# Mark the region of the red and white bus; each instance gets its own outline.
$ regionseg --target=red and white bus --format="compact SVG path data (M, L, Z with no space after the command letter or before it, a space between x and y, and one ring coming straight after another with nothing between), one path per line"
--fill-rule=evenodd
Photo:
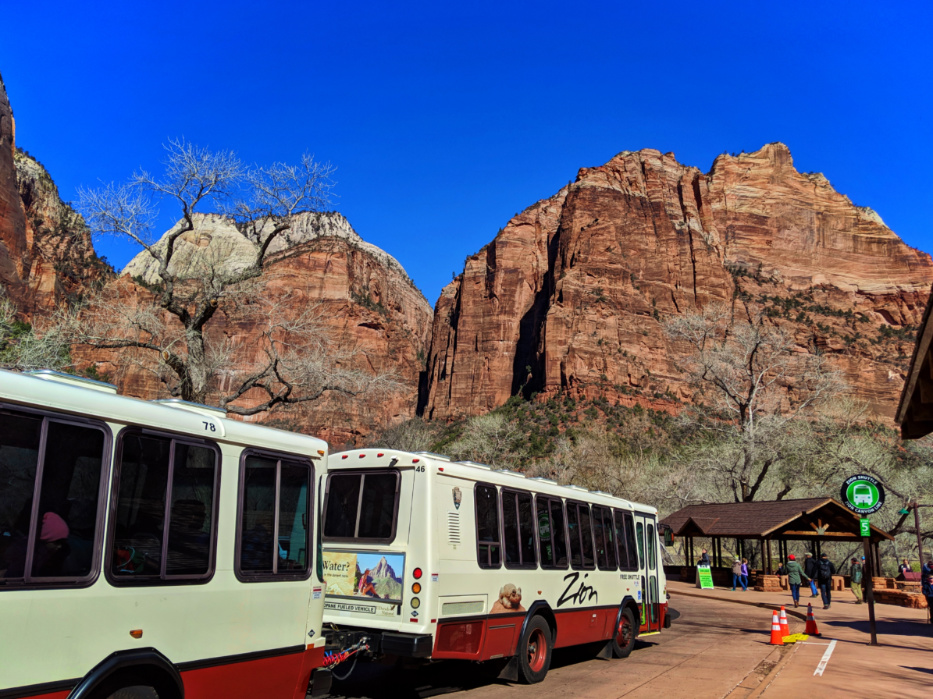
M324 623L329 648L372 658L383 656L480 661L510 658L501 677L531 683L545 678L555 648L603 641L603 657L627 657L638 635L658 632L668 625L666 583L661 561L656 509L604 494L469 462L455 462L434 454L365 449L330 455L325 496L323 532L326 597Z
M46 371L32 376L0 371L0 629L0 698L97 699L157 696L161 699L224 697L298 699L329 688L329 672L322 668L325 650L321 629L323 586L317 546L320 486L326 470L327 443L317 439L227 419L221 410L176 401L150 402L119 396L113 386Z

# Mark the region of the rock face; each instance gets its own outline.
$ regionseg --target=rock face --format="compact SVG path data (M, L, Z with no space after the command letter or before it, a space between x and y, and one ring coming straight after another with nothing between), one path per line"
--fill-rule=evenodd
M16 149L13 117L4 87L0 80L0 284L25 318L48 311L80 295L94 283L112 277L112 271L94 252L90 234L81 217L68 205L61 201L57 188L45 168L24 151Z
M828 351L858 397L868 400L878 415L891 415L896 406L915 327L919 322L933 279L931 257L905 245L870 209L856 207L821 175L797 173L786 145L775 143L750 154L718 157L707 174L652 149L621 153L602 167L581 169L574 183L514 217L490 244L468 259L463 273L444 289L436 307L431 349L421 387L419 408L426 417L446 419L487 412L520 391L548 395L561 391L671 409L691 394L677 363L687 348L673 346L662 331L663 318L717 302L743 305L793 329L801 351Z
M335 446L350 444L380 427L415 416L417 388L429 340L432 308L395 260L374 246L364 242L340 214L301 214L290 246L283 246L270 257L250 296L255 300L223 305L209 325L209 339L215 343L228 343L235 349L227 365L242 370L261 359L260 327L256 321L256 303L275 304L278 321L292 321L306 309L313 308L331 341L334 354L348 354L347 363L362 371L394 374L403 388L387 395L350 397L332 393L301 408L282 409L252 418L322 437ZM228 223L216 217L204 217L199 228L177 249L190 270L208 260L229 271L254 254L254 248ZM118 354L105 352L81 352L81 359L118 384L121 393L148 399L169 397L169 387L152 354L138 357L133 363L120 362ZM139 256L128 265L120 279L107 290L115 296L109 302L127 308L152 302L150 291L131 280L131 276L149 278L151 259ZM234 372L222 370L218 393L230 391Z

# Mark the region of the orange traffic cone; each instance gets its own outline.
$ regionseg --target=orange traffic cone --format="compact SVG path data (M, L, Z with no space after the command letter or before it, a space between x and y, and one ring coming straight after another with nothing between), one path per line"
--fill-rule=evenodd
M789 627L786 614L785 607L782 605L780 609L780 614L779 621L782 633L785 637L790 635Z
M783 645L783 640L784 634L781 628L778 613L777 611L773 611L771 636L770 645Z
M813 612L812 608L812 604L808 604L807 622L806 623L805 633L809 635L820 636Z

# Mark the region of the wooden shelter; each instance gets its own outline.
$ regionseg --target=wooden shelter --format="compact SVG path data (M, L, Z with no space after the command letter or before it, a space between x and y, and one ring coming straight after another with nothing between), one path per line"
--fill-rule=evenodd
M918 331L913 354L898 408L894 418L901 428L901 434L904 439L917 439L933 432L933 354L930 349L933 344L933 325L930 321L931 311L933 307L933 294L929 299Z
M676 537L684 538L685 564L692 567L700 557L694 548L694 538L708 538L712 541L710 557L713 566L725 567L731 565L731 560L725 564L722 549L722 539L735 539L736 556L746 556L745 541L758 540L765 572L772 573L774 557L773 544L777 544L777 557L786 561L788 553L796 553L799 560L807 550L819 558L823 542L847 542L855 544L861 542L859 517L833 498L814 498L790 500L693 505L686 507L664 518L661 523L670 527ZM887 533L871 525L870 537L873 569L880 570L878 544L883 540L894 539ZM788 541L805 542L800 551L788 551Z

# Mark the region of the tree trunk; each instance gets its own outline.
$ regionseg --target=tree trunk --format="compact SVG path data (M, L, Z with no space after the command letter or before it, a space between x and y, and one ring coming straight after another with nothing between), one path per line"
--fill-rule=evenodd
M209 375L205 350L203 333L200 329L186 328L186 334L188 382L184 382L182 388L182 399L197 403L206 403L209 384Z

